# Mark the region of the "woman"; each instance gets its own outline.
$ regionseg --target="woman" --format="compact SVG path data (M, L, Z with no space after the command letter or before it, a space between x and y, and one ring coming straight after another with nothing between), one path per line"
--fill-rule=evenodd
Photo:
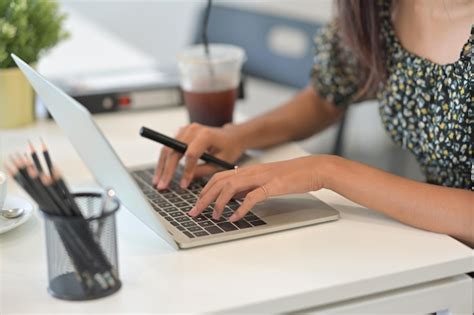
M335 156L324 155L312 156L280 162L250 166L215 174L203 190L190 215L196 216L215 200L214 218L219 218L226 203L236 194L245 196L243 203L228 220L233 221L239 220L257 203L271 196L312 191L328 188L363 206L377 210L402 222L423 229L448 234L474 248L474 183L472 133L474 112L472 99L473 69L473 38L474 0L406 0L390 1L338 0L338 17L315 37L316 51L311 84L287 103L276 109L243 124L213 128L192 124L180 130L177 138L189 144L185 156L185 170L180 184L185 188L194 177L199 177L217 171L210 165L196 165L198 158L205 150L225 160L234 161L247 149L267 147L289 141L304 139L336 122L341 116L347 105L357 101L374 98L379 101L381 119L392 139L415 155L426 177L426 182L419 182L393 175L366 165ZM167 188L182 155L165 147L161 152L153 183L160 189Z

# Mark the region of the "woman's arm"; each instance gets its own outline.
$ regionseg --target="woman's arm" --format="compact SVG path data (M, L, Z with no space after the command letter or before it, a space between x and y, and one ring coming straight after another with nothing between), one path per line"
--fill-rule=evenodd
M394 175L360 163L337 157L332 156L327 159L322 175L324 187L334 191L357 203L369 208L377 210L404 223L423 229L450 235L474 248L474 192L468 190L445 187L419 182Z
M245 148L248 149L263 148L282 143L306 138L326 128L334 123L341 117L344 110L333 105L323 100L317 93L312 86L308 86L297 94L294 98L281 106L273 110L241 124L237 125L231 125L230 128L234 128Z
M181 183L181 187L187 187L193 178L205 176L215 172L217 168L211 164L197 165L198 158L207 150L217 157L230 162L234 161L247 149L267 147L289 141L302 139L312 135L316 132L324 129L339 119L343 113L343 109L335 107L321 98L312 87L308 86L287 103L267 113L261 115L247 122L237 125L229 124L222 128L213 128L196 124L192 124L182 128L176 136L177 139L188 144L188 148L185 154L185 164ZM179 161L183 156L171 149L163 146L152 183L159 189L165 189L172 179Z
M214 175L202 191L199 200L189 214L195 216L199 214L211 203L215 201L213 217L218 219L228 201L235 195L246 195L243 203L228 220L232 221L239 220L257 203L269 197L287 194L314 191L324 188L330 189L363 206L377 210L404 223L427 230L451 235L474 248L474 192L422 183L396 176L363 164L335 156L321 155L294 159L286 161L248 166L235 170L220 172Z

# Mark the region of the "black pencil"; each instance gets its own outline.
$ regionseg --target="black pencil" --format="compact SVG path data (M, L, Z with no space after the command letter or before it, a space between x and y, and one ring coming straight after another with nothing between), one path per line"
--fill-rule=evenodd
M41 139L42 152L47 165L49 171L51 176L53 175L53 166L52 161L50 157L49 152L47 148L45 143L41 137L40 141Z
M143 126L140 130L140 135L153 141L158 142L175 150L183 154L187 151L187 144L184 143L153 130ZM231 170L236 168L237 166L215 157L207 153L203 153L200 159L206 162L212 163L225 169Z
M23 176L19 171L18 169L14 168L13 168L6 163L5 162L4 166L9 176L13 178L17 184L21 187L36 201L39 199L35 191L33 191L26 180Z
M58 169L53 168L53 175L52 173L53 184L57 190L61 191L64 199L68 202L74 215L76 216L83 217L82 213L79 208L74 199L65 181L61 175L61 174Z
M31 141L28 140L28 145L30 150L30 154L38 171L40 174L43 173L43 169L40 161L37 154L35 149L31 142Z

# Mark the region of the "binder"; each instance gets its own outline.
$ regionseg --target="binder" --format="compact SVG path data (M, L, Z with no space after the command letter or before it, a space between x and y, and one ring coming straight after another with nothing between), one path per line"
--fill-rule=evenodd
M179 74L177 70L151 69L126 69L100 73L92 73L80 75L76 75L66 78L53 78L51 81L58 85L68 94L88 109L91 114L103 113L121 111L156 109L167 108L175 106L183 106L184 99L179 80ZM238 98L243 99L245 95L244 90L244 77L238 88Z

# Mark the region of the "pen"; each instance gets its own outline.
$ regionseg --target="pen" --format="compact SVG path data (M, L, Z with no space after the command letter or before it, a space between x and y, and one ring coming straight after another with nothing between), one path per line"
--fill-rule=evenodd
M172 138L158 132L145 127L140 128L140 134L141 136L160 143L177 151L184 154L187 149L187 144L184 143ZM200 159L206 162L212 163L221 167L225 169L235 169L236 166L213 156L207 153L203 153Z

